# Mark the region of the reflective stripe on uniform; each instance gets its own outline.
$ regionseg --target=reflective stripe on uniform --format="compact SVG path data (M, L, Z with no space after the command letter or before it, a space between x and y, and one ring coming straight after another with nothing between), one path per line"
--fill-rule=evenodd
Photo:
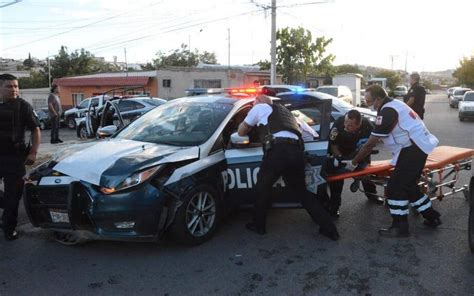
M404 210L396 209L390 209L391 216L392 215L398 215L402 216L407 215L409 214L409 210L408 209Z
M428 197L427 195L423 195L421 198L416 201L411 203L412 208L413 207L420 206Z
M408 200L398 200L388 199L387 201L389 205L390 207L390 205L397 206L408 206L409 202Z

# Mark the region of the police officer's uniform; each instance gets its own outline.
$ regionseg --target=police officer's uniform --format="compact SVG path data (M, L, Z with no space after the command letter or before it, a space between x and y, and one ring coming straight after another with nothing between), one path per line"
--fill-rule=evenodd
M414 104L412 108L419 116L422 120L424 118L424 114L425 110L424 108L426 95L426 91L424 87L422 86L417 82L409 89L407 94L405 97L405 102L407 102L410 97L414 97Z
M328 151L331 156L328 160L327 170L328 174L334 174L341 173L346 171L342 165L341 160L350 160L356 155L358 151L367 141L373 129L372 124L366 118L362 118L361 125L359 129L355 132L347 132L344 127L345 115L337 119L334 123L330 133ZM330 193L329 210L331 214L337 216L338 214L338 210L341 204L341 196L344 184L344 180L329 183ZM376 194L376 186L370 182L363 181L362 184L366 193L370 196L371 193ZM357 169L364 169L370 162L370 154L358 165ZM342 155L334 155L331 149L332 144L333 145L337 146L341 154ZM335 165L334 159L340 165ZM374 199L376 199L376 195L374 195Z
M24 162L28 152L27 144L25 144L25 129L27 128L33 132L39 125L39 121L30 104L21 98L11 100L6 100L0 103L0 176L4 180L4 195L2 204L4 209L2 219L4 232L10 232L14 230L17 224L18 208L23 191L25 170Z
M274 183L282 176L286 185L294 189L295 193L300 197L303 205L315 222L321 226L320 231L323 234L333 239L338 239L339 235L327 212L323 208L321 203L306 190L305 177L305 157L303 144L301 138L301 133L296 120L291 112L284 107L278 104L271 105L267 104L256 104L249 112L244 121L249 127L257 127L258 134L264 150L264 154L260 169L256 186L257 193L255 203L255 213L254 222L247 224L248 228L261 234L265 233L266 218L265 213L266 207L271 197L271 190Z
M389 180L387 188L387 200L393 220L392 228L398 228L397 236L401 236L408 235L408 227L407 216L409 212L409 205L418 212L426 219L425 224L432 226L436 226L441 224L439 213L432 208L432 204L428 196L422 193L418 185L418 180L424 167L428 154L434 150L438 143L438 139L427 130L423 122L419 117L412 109L402 102L386 97L378 111L375 127L371 134L382 139L384 145L392 154L391 164L396 166Z

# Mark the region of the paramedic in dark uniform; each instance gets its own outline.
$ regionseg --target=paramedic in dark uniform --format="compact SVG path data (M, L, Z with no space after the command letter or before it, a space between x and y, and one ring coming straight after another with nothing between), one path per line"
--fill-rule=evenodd
M359 111L354 109L349 111L343 116L338 118L334 123L331 129L328 148L330 156L328 160L327 174L333 174L342 173L346 171L342 162L344 160L349 160L353 158L361 147L366 143L372 131L373 127L369 120L362 117ZM339 208L341 204L341 196L344 184L344 180L328 183L330 191L330 198L328 208L330 215L334 217L339 217ZM376 189L374 183L363 181L362 184L367 194L376 193ZM370 162L370 155L358 164L358 169L364 169ZM377 200L376 194L372 200Z
M18 236L16 230L19 202L23 192L25 169L25 164L30 165L35 162L37 153L41 138L38 119L30 104L19 97L19 87L17 78L9 74L1 74L0 77L0 171L0 178L2 178L4 183L4 188L3 213L2 217L4 236L7 241L15 240ZM30 130L32 135L32 147L28 149L24 139L26 127Z
M248 229L262 235L266 233L266 207L271 198L271 190L274 183L282 176L284 181L298 196L301 200L303 205L314 221L320 225L320 233L334 240L339 239L339 234L329 215L325 210L319 200L312 196L306 189L305 176L305 159L304 148L301 137L301 131L295 118L291 112L283 106L278 104L273 104L269 97L260 94L255 100L254 105L238 128L238 135L243 136L248 134L252 128L256 128L263 146L264 154L258 175L256 187L255 214L253 222L246 225Z
M405 103L417 113L419 117L423 120L424 116L425 109L424 109L426 94L425 88L420 85L420 76L417 72L410 75L410 81L411 87L408 92L404 99Z
M388 97L384 89L374 84L366 90L366 101L368 106L373 106L378 111L375 126L369 139L356 156L347 163L349 169L356 167L370 152L377 142L382 141L387 149L393 154L391 164L395 166L387 185L387 201L392 218L392 225L388 228L378 230L381 236L394 237L405 237L409 236L408 216L409 212L409 205L425 218L424 224L434 228L441 224L440 215L433 207L429 197L420 191L418 180L422 173L428 154L432 152L439 142L437 138L428 131L423 122L417 114L403 102Z

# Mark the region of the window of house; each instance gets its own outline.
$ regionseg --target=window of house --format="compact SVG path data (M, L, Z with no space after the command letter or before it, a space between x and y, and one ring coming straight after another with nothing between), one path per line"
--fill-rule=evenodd
M194 82L194 88L221 88L221 80L219 79L195 79Z
M162 84L163 88L164 87L170 88L171 86L171 79L163 79Z
M82 93L72 93L72 101L74 106L77 106L80 102L84 100L84 94Z

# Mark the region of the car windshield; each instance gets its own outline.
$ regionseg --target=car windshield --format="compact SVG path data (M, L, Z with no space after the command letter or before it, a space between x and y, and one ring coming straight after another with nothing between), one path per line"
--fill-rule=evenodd
M346 112L354 108L352 105L344 101L337 98L333 98L332 101L333 106L340 111Z
M468 91L470 90L467 89L465 90L456 90L454 94L456 96L461 96Z
M337 88L328 88L324 87L326 88L319 88L315 91L321 92L332 95L333 96L337 97Z
M470 93L466 94L463 100L464 101L468 101L473 102L474 100L474 93Z
M129 125L123 130L117 134L116 138L177 146L192 146L199 145L205 142L214 132L232 108L232 104L218 103L190 102L171 102L158 107L147 113Z
M395 90L400 91L404 91L405 89L405 87L396 87Z

